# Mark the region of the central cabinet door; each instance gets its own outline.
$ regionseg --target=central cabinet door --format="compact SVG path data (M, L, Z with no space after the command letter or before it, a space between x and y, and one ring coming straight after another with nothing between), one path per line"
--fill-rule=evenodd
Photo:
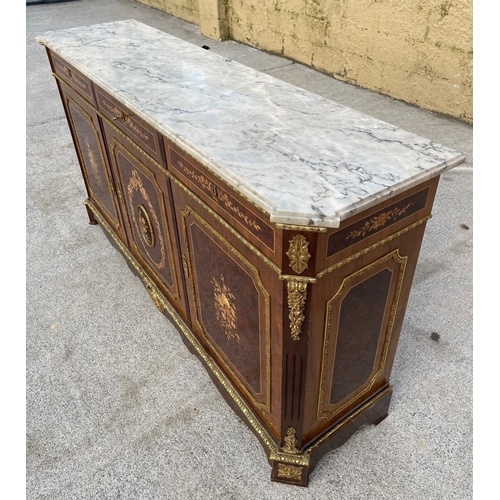
M112 168L116 179L117 189L124 215L130 249L169 298L184 319L188 317L182 281L182 275L174 220L166 173L161 166L138 148L133 142L112 126L104 121L104 129Z
M279 318L279 299L272 301L271 297L279 297L276 287L280 285L276 275L257 255L240 234L209 207L178 181L174 179L172 183L173 194L189 301L192 329L219 365L251 404L258 409L272 430L276 431L275 420L270 416L276 403L271 401L271 362L272 340L278 340L274 328L279 328L279 320L273 322L271 318Z

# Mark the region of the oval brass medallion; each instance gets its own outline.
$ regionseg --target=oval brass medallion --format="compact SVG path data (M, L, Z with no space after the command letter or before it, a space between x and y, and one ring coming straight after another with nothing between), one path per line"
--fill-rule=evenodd
M150 219L149 215L146 209L143 205L139 205L137 208L138 217L141 235L145 243L150 247L154 247L155 243L155 239L154 232Z

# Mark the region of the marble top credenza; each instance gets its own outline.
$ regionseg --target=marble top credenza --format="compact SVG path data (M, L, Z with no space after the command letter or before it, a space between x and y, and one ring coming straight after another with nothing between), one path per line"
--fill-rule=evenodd
M157 307L176 325L189 349L198 356L224 397L259 438L270 460L273 480L306 486L309 473L321 455L345 442L361 425L380 422L387 415L392 389L389 379L426 223L430 216L440 174L466 160L460 153L215 54L133 20L47 32L36 39L45 46L64 106L88 194L85 204L91 224L100 224L111 242L125 257L131 269L140 277Z

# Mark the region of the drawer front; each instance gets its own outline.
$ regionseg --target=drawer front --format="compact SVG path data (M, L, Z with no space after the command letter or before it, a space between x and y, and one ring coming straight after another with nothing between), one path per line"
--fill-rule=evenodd
M181 150L165 140L165 148L169 170L191 190L204 201L217 211L224 219L273 260L276 253L275 242L275 229L264 219L268 217L239 196L228 186L214 176L207 172L205 168Z
M60 58L51 52L50 57L54 73L62 79L89 102L95 105L95 101L92 82L89 79Z
M162 162L159 137L157 131L152 127L136 116L132 111L112 97L103 90L96 87L95 90L98 109L121 130L147 153L160 163Z

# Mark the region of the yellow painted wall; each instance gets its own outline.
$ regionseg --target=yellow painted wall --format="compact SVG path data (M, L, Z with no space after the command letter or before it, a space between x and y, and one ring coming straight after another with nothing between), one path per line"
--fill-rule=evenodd
M472 0L218 0L220 5L226 6L224 23L229 37L252 46L280 54L313 67L337 78L417 105L424 108L444 113L472 123ZM207 9L207 5L217 3L212 0L140 0L153 6L155 2L172 5L179 3L191 4L197 1ZM202 32L210 34L209 28L204 28L205 15L201 16Z
M166 12L174 16L196 24L200 24L199 7L199 2L204 0L138 0L139 2Z

